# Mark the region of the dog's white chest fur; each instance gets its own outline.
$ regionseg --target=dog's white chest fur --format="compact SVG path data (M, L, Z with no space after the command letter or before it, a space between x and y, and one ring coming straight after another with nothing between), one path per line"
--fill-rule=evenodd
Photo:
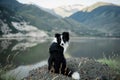
M64 48L64 53L65 53L69 45L69 42L63 43L65 42L61 41L60 46L62 46ZM57 39L55 37L52 42L53 44L53 42L57 43ZM64 45L62 45L62 44L63 44Z
M67 42L62 46L64 49L64 53L65 53L69 45L69 43Z

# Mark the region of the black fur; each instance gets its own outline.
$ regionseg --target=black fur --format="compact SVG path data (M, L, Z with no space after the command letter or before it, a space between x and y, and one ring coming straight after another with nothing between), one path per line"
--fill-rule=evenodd
M70 76L73 74L73 70L72 72L69 68L67 68L66 64L66 60L63 53L64 53L64 49L61 45L60 46L62 39L64 43L68 42L69 40L69 33L68 32L64 32L61 34L57 33L56 35L55 33L55 37L57 42L53 42L50 47L49 50L50 56L48 60L48 69L50 72L62 74L69 76Z
M69 33L68 32L64 32L62 33L63 37L62 37L64 42L68 42L69 40Z

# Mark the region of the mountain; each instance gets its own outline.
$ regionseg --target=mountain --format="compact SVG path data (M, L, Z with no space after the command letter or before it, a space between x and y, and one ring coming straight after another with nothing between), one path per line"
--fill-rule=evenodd
M30 25L26 22L24 20L21 16L19 16L14 12L6 8L0 6L0 35L3 37L15 37L20 36L18 37L23 36L21 37L25 36L29 36L36 37L38 33L41 34L43 34L38 36L40 37L47 36L47 35L44 31L40 30L34 26Z
M23 16L17 14L17 10L18 12L19 10L22 6L26 6L20 3L15 0L1 0L0 7L0 38L1 36L4 37L18 37L22 36L20 37L28 36L37 37L35 36L42 37L47 36L47 33L46 35L45 31L39 29L35 26L31 25L29 25L27 21L24 20ZM37 34L39 33L40 35Z
M50 36L54 34L52 33L58 32L67 31L71 32L71 35L88 35L88 31L89 33L90 29L86 28L85 27L83 24L81 24L74 20L69 18L59 18L45 11L44 11L38 7L34 5L30 5L24 4L19 3L15 0L3 0L2 4L0 6L1 7L0 10L0 25L3 27L0 27L0 34L6 36L6 37L11 36L30 36L30 35L32 36L43 35L44 32L44 35L50 35ZM6 6L8 5L12 5L10 7ZM13 1L13 3L11 2ZM4 6L3 4L4 2ZM15 2L15 6L14 4Z
M71 18L79 22L79 23L83 23L84 24L90 28L94 30L97 30L104 33L105 36L120 36L120 25L119 27L120 23L120 13L119 15L120 11L120 6L108 3L109 4L105 3L97 3L93 5L84 9L81 11L77 12L69 17Z
M84 6L79 4L73 4L75 5L70 5L62 6L52 9L52 13L53 11L54 13L63 17L67 17L75 13L76 12L77 12L84 8Z
M0 6L0 27L1 25L0 29L0 33L1 35L4 34L8 34L9 32L13 33L17 33L18 31L19 30L15 29L11 22L12 21L20 21L21 18L18 16L16 16L14 12L4 7Z
M96 8L100 7L101 6L113 5L115 4L103 2L98 2L88 7L83 8L82 11L86 12L90 12Z
M13 11L18 9L20 7L24 5L22 4L21 4L16 0L0 0L0 6L2 6L8 9Z
M51 13L48 13L40 9L40 8L33 5L26 5L22 7L17 11L17 14L23 17L25 21L29 22L31 25L35 26L40 29L43 30L47 31L49 35L50 34L51 36L51 34L59 31L60 32L65 31L69 31L74 33L78 35L79 31L83 31L82 32L86 30L86 31L90 30L88 29L82 26L85 26L79 23L74 20L67 18L59 18L50 14Z
M62 16L58 14L57 15L54 11L54 9L52 9L44 8L34 4L34 5L38 7L42 10L49 13L54 16L59 17L57 18L62 18Z

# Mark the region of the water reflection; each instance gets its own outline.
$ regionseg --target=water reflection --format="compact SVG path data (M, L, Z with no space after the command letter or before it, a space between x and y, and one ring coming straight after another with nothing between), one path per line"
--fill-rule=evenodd
M1 39L0 42L0 64L3 66L9 63L14 62L14 63L16 66L23 65L32 64L48 58L49 55L48 50L51 43L51 38L50 40L35 38L29 38L25 39ZM120 39L118 38L87 38L83 37L85 38L72 38L70 39L70 43L68 49L66 53L68 53L67 55L70 57L86 57L95 58L99 58L103 57L103 53L107 56L111 56L112 54L119 55L120 53ZM12 59L13 61L11 61Z
M51 42L51 38L50 40L34 38L28 38L26 39L1 39L0 42L0 61L1 65L5 65L11 62L11 60L13 60L15 65L23 65L32 64L38 62L47 58L48 58L49 55L48 50ZM71 40L68 49L66 53L68 53L67 55L74 57L84 57L99 58L103 57L103 53L107 56L111 56L109 55L114 54L119 55L120 53L120 40L119 38L115 39L117 38L71 38Z
M113 54L118 55L120 54L120 39L118 38L79 38L77 39L73 39L73 41L71 41L68 52L73 56L78 57L84 57L97 58L95 59L101 58L103 57L103 53L104 55L105 53L106 57L111 56L113 56Z
M12 76L14 76L16 75L18 79L20 79L27 75L29 71L35 68L42 66L43 64L47 64L47 59L49 55L48 50L51 43L51 39L47 40L46 39L32 38L29 38L25 39L0 39L0 63L3 67L9 64L15 65L14 69L9 71L7 74L7 75L12 74ZM120 40L119 38L115 39L117 38L72 38L71 37L70 42L67 52L66 56L69 57L82 57L97 58L95 59L102 58L103 56L103 52L106 57L115 55L119 55L116 57L120 57ZM19 76L18 74L19 72Z
M11 64L11 62L14 62L15 65L28 64L36 62L38 62L43 59L45 59L46 55L47 56L48 52L47 51L49 50L45 50L48 45L48 41L47 43L45 39L34 39L30 38L32 39L1 39L0 42L0 63L3 67L7 64ZM46 54L45 53L46 51ZM45 55L42 55L43 54Z
M16 79L16 80L20 80L23 79L23 78L28 76L29 72L30 71L39 67L43 66L47 64L47 60L43 61L42 61L38 63L30 65L22 66L20 66L14 69L9 71L4 75L1 76L6 76L6 77L8 80L10 76L13 77L17 78Z

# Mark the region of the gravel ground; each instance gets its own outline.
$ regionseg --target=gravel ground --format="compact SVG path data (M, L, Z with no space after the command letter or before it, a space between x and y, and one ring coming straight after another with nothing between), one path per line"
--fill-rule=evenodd
M79 72L80 74L80 78L81 78L80 80L120 80L120 78L118 79L116 77L116 72L110 68L107 64L102 64L96 61L96 60L85 58L71 58L67 59L67 66L72 69L74 69L74 70ZM44 66L39 68L38 68L29 72L29 76L24 78L23 80L74 80L70 77L68 77L61 74L57 74L48 72L47 65Z

